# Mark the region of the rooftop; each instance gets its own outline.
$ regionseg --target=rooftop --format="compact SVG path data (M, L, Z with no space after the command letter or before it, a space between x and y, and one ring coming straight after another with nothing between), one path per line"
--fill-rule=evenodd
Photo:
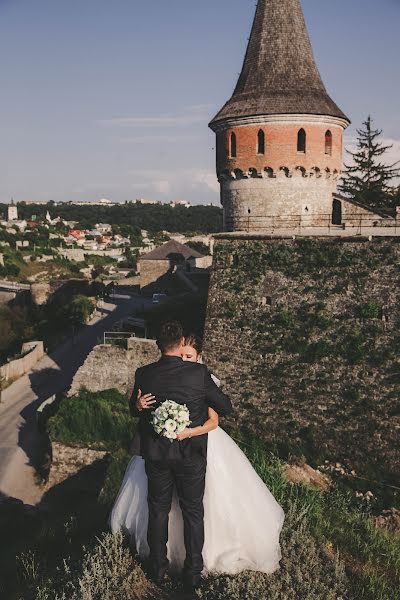
M185 259L194 258L203 258L203 255L195 250L186 245L180 243L175 240L171 240L166 243L152 251L140 257L140 261L147 260L168 260L171 255L178 254L182 255Z
M330 97L327 92L317 67L304 18L300 0L259 0L248 46L241 73L232 97L209 124L213 130L221 121L243 117L283 114L306 114L330 116L350 121Z

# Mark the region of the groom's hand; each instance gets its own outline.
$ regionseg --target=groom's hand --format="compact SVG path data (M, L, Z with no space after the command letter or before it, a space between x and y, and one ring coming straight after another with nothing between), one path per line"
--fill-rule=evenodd
M156 402L155 398L156 397L151 394L147 394L143 395L141 390L139 388L136 403L136 407L139 412L143 411L143 410L151 408L154 403Z

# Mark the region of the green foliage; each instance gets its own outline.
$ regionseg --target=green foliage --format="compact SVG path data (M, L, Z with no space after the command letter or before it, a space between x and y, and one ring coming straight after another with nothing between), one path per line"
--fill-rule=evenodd
M363 124L364 129L358 129L357 148L355 152L346 151L352 158L352 164L345 166L342 182L340 188L345 194L360 202L376 208L387 208L391 205L394 191L389 185L391 181L399 176L400 171L396 163L388 165L382 162L382 157L392 148L391 144L385 147L379 139L383 130L373 128L372 120L369 115L367 119Z
M50 433L52 439L68 445L88 445L103 448L123 447L127 448L132 437L134 429L134 421L130 415L127 399L116 390L111 390L95 393L82 389L78 395L65 399L61 404L59 412L50 420Z
M18 276L20 272L20 267L16 264L12 262L6 262L4 266L0 265L0 276L3 277L9 277L13 278L18 277Z
M136 271L137 267L138 254L137 251L131 251L130 249L126 249L124 253L125 260L119 265L133 270Z
M375 302L371 301L366 304L360 306L359 311L360 317L364 319L380 319L382 316L382 306Z
M37 325L35 322L35 311L28 307L15 305L11 307L7 306L0 306L0 363L4 362L8 359L20 352L23 343L32 340L36 337L37 329Z
M92 300L86 296L82 295L77 295L72 298L71 302L67 306L65 311L67 316L68 321L72 324L76 326L83 325L87 323L94 309L94 304Z
M196 232L203 233L214 233L222 230L222 210L218 207L200 205L187 208L180 206L173 208L168 205L146 205L130 202L109 207L105 206L73 206L65 203L54 208L48 205L25 205L22 201L17 207L21 218L30 218L33 212L39 219L43 219L49 209L66 221L72 220L77 221L86 229L93 229L96 223L102 222L118 226L122 235L127 235L140 246L140 230L144 229L153 232L159 232L166 230L171 232L188 233ZM44 227L33 230L44 238L48 239L48 231Z

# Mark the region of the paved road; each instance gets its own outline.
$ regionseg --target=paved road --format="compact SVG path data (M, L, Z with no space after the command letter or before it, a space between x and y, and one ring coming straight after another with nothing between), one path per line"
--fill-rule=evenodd
M84 362L87 356L95 345L102 342L103 332L110 330L113 324L124 316L133 314L143 303L143 298L117 295L110 302L103 305L105 317L96 317L72 340L67 341L50 356L46 356L36 365L34 370L14 383L3 392L3 400L0 406L0 491L10 496L20 499L29 504L34 504L40 500L41 491L35 480L35 473L30 461L38 449L39 438L36 427L36 409L43 401L53 395L68 389L77 370Z

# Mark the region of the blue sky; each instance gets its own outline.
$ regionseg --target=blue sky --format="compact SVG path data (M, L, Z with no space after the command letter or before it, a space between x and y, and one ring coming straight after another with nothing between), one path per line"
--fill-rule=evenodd
M140 0L0 0L0 201L17 200L91 200L105 197L118 201L142 197L163 200L186 199L196 203L219 202L218 187L215 176L214 137L206 124L231 94L241 67L256 4L255 0ZM329 92L354 123L347 133L348 144L354 137L354 130L370 112L386 137L394 142L393 158L400 157L400 35L400 0L303 0L303 6L319 68Z

